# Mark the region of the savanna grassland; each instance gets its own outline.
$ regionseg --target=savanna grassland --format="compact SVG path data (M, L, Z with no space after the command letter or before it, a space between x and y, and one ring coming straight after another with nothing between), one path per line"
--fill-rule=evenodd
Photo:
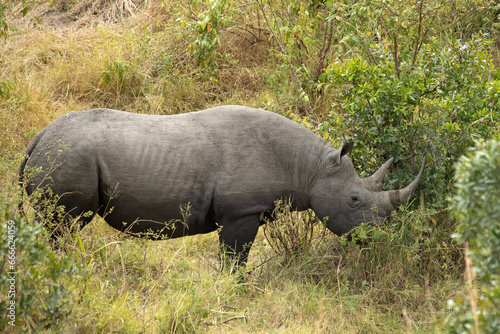
M18 224L16 252L16 291L17 309L15 327L8 324L6 303L1 302L0 329L8 333L223 333L447 333L448 299L462 300L472 289L464 279L463 246L452 238L456 223L448 211L448 199L453 193L453 163L478 139L486 139L498 132L500 86L498 64L498 6L495 1L361 1L299 1L281 2L137 0L95 1L56 0L51 2L7 1L2 13L8 28L0 41L0 202L2 224L2 301L7 301L7 263L6 240L8 220ZM17 172L25 148L36 133L66 112L102 107L158 115L188 112L226 104L238 104L275 111L297 121L336 145L343 138L356 140L352 158L360 176L367 176L392 155L397 161L386 179L386 188L402 187L415 175L424 154L428 162L424 180L410 203L394 213L382 227L360 227L349 241L325 231L310 212L297 214L282 206L275 214L277 219L259 232L243 277L221 270L217 233L157 242L122 236L98 218L80 232L65 236L61 251L51 251L44 229L34 222L35 215L18 185ZM19 213L18 202L24 202L25 218Z

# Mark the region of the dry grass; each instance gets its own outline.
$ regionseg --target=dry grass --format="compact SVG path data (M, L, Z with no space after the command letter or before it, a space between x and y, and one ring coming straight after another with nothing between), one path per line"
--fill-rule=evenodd
M37 130L41 129L56 117L72 110L100 107L110 107L149 113L172 113L189 111L232 100L253 99L260 94L262 81L255 68L267 65L265 54L265 45L249 45L249 49L243 53L247 42L231 34L227 43L228 49L221 52L226 54L233 50L235 62L226 64L220 74L220 85L213 85L200 78L200 72L187 52L187 31L173 22L173 18L166 22L162 22L160 13L165 12L159 1L143 2L132 5L133 1L117 1L110 5L105 1L73 3L69 1L58 1L55 6L60 10L55 12L53 6L45 3L35 9L25 18L9 21L19 30L6 40L1 50L2 69L0 81L10 81L14 86L10 94L21 101L24 113L37 116L47 115L46 120L36 119ZM19 133L26 133L32 124L25 115L22 123ZM122 11L120 15L114 14L117 7L136 9ZM34 16L38 17L43 21L35 24ZM3 100L0 106L11 109ZM174 11L175 5L168 5L170 12ZM22 119L6 120L10 124ZM75 20L65 20L69 15ZM173 17L181 13L171 13ZM240 62L246 63L239 67Z

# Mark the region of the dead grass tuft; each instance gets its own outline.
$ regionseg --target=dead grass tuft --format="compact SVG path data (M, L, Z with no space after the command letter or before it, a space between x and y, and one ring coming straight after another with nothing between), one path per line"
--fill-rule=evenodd
M60 29L64 29L69 26L76 27L83 27L99 23L119 23L128 18L134 16L142 9L148 6L148 1L144 0L121 0L111 1L103 0L91 1L87 0L83 1L61 0L56 1L42 2L36 6L23 17L22 12L24 5L19 1L13 11L11 20L18 26L23 28L34 27L41 25Z

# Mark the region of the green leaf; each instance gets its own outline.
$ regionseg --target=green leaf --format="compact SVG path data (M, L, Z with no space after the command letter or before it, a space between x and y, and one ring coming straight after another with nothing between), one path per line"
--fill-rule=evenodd
M25 16L26 16L30 9L29 6L26 6L22 11L23 18Z

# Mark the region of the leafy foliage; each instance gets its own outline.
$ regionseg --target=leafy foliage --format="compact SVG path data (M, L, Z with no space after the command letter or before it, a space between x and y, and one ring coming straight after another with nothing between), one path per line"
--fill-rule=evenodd
M330 63L319 87L333 89L335 98L329 119L319 127L322 132L330 132L332 138L347 134L355 138L357 142L354 158L355 164L362 170L370 170L391 156L396 157L396 167L407 167L397 173L392 186L400 187L411 180L410 168L417 169L419 155L426 155L432 163L426 169L426 184L424 191L429 201L441 206L443 201L436 201L450 190L453 172L452 165L454 160L470 146L474 138L487 138L500 119L498 100L500 87L498 81L490 81L494 71L491 55L487 52L490 42L486 34L476 34L465 40L454 38L443 40L436 36L439 26L436 17L444 18L449 8L436 1L418 2L401 1L388 3L384 1L365 2L357 1L344 6L337 17L340 27L346 34L341 43L351 51Z
M70 256L66 255L62 257L50 248L45 240L42 226L38 223L28 221L23 218L14 218L9 208L2 208L0 227L0 247L1 251L0 264L0 285L2 293L9 291L10 285L15 286L15 293L12 299L3 298L0 302L0 310L3 315L7 314L7 309L10 305L10 300L15 300L15 319L2 316L0 320L0 328L13 325L6 323L15 320L15 326L33 331L43 328L58 329L58 321L67 317L71 312L71 294L61 282L67 277L80 278L81 268L75 264Z
M11 12L14 3L10 0L0 2L0 37L7 38L10 28L6 18L7 14ZM40 0L21 0L22 8L21 12L23 17L27 15L27 14L34 5L41 2Z
M9 98L11 94L11 90L12 90L14 85L9 81L4 81L6 82L0 82L0 99L7 99Z
M179 22L190 30L195 34L196 38L190 45L191 51L195 57L196 62L200 67L208 69L209 73L212 73L212 79L217 66L217 54L218 56L217 46L220 46L220 30L226 26L230 15L227 11L231 5L231 1L225 0L207 0L208 7L205 11L199 14L197 20L186 21L178 19Z
M426 181L426 192L431 200L440 197L449 190L452 176L452 164L456 157L463 153L475 137L487 138L500 118L497 102L500 93L498 81L487 81L493 69L490 57L486 50L487 42L480 36L466 43L457 42L451 47L442 47L434 39L423 46L412 68L401 72L399 77L390 51L382 45L373 45L371 52L378 56L378 64L374 64L360 57L341 63L334 63L326 70L330 80L341 87L336 105L336 109L342 121L335 120L337 127L333 130L342 133L351 133L358 143L354 158L361 170L372 168L371 161L365 161L366 157L377 157L374 161L378 163L392 156L405 163L412 165L418 155L427 155L433 163L427 168ZM399 187L411 180L411 175L399 175ZM400 56L402 66L409 64Z
M7 8L6 4L2 3L0 5L0 36L6 37L8 29L8 25L5 18L6 15L5 14Z
M451 197L452 212L459 222L456 237L459 241L470 244L470 251L468 255L472 261L473 267L467 274L472 278L477 274L480 282L478 299L474 286L469 285L469 297L450 301L450 308L454 311L450 319L452 333L498 333L500 329L500 259L498 255L500 251L500 141L494 139L487 141L478 141L473 150L461 158L456 167L456 194Z

